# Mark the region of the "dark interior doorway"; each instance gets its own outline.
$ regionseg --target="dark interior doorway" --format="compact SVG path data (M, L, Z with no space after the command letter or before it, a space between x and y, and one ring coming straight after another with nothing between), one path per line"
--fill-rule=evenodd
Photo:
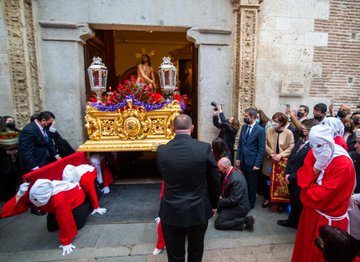
M94 56L102 57L104 62L108 69L108 87L116 88L118 84L126 79L135 72L139 61L139 53L152 53L151 61L153 68L157 72L163 56L170 56L177 69L178 88L183 96L185 92L189 98L189 105L185 112L192 117L195 128L192 137L197 138L198 93L197 89L198 77L198 50L193 43L189 42L186 37L186 29L180 29L176 32L170 32L164 31L164 28L151 28L140 31L130 26L128 30L98 30L95 28L95 36L87 41L84 51L85 62L86 88L87 96L90 92L90 86L88 80L87 69L90 65ZM118 156L115 178L122 180L122 179L161 178L156 166L156 152L118 152Z

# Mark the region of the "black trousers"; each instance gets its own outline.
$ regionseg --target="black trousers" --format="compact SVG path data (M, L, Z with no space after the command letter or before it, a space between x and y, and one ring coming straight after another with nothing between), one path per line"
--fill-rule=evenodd
M206 230L207 230L208 224L196 225L197 226L185 227L187 228L173 226L162 223L162 228L166 245L167 254L169 262L180 262L185 261L185 242L186 236L188 241L188 247L187 251L188 255L188 262L201 262L203 254L204 246L204 238Z
M253 166L243 166L242 165L241 170L245 177L247 182L248 190L248 195L249 199L250 209L253 209L255 206L257 190L258 182L259 171L255 171L253 170Z
M234 215L234 211L230 208L225 209L221 210L215 221L214 225L216 229L221 230L242 230L245 223L248 222L248 218L246 217L248 213L249 212L243 212L243 213L238 215L238 216Z
M88 216L91 212L91 205L88 199L86 199L83 204L73 209L72 212L77 228L77 229L81 229L85 224ZM59 230L59 226L56 220L56 217L54 213L48 213L47 218L47 228L49 232L53 232Z
M290 224L297 227L299 223L300 218L302 211L303 206L300 199L300 188L296 185L289 185L288 187L290 195L291 211L288 219Z

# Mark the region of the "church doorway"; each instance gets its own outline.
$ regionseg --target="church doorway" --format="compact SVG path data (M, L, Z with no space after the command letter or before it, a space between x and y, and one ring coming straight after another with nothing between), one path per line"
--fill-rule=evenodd
M151 65L154 70L157 86L160 86L158 75L158 68L162 62L162 58L166 56L170 57L177 70L177 87L181 94L187 94L189 100L186 112L192 117L195 127L193 136L197 138L197 84L198 50L194 45L186 39L186 29L180 28L169 31L164 31L164 28L147 28L140 30L137 28L129 28L132 30L122 30L95 29L95 36L87 41L84 51L85 61L85 69L87 69L91 63L94 56L102 57L104 62L108 69L108 89L115 90L119 84L126 80L132 75L137 76L137 67L141 60L141 55L146 54L150 57ZM115 164L115 178L119 181L124 180L159 179L160 175L156 167L156 152L117 152L118 159ZM90 92L90 86L88 80L87 72L85 72L86 78L86 91L88 96ZM156 91L161 93L160 87Z

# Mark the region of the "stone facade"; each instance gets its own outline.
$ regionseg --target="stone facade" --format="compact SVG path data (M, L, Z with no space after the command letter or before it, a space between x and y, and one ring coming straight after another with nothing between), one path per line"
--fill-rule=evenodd
M14 114L22 127L31 113L45 109L55 112L59 131L75 148L84 141L83 123L85 104L85 73L83 47L96 29L131 30L158 30L165 31L182 30L187 33L187 38L198 47L198 127L199 139L209 142L219 133L212 125L212 109L209 103L214 100L226 105L225 112L226 116L235 115L240 117L246 107L255 106L262 109L270 116L275 112L284 110L284 104L290 103L293 108L303 104L311 106L320 101L327 103L334 97L335 104L349 102L355 109L359 92L359 2L352 0L308 0L304 1L282 0L216 0L192 1L188 5L180 0L135 1L55 0L1 0L2 14L0 21L0 59L3 63L0 72L3 85L0 91L0 114Z
M355 110L360 104L359 98L360 94L360 1L350 1L332 0L330 2L329 19L316 20L314 26L316 31L328 34L328 44L324 47L315 47L314 52L314 65L318 66L321 70L318 76L312 78L309 96L319 98L326 97L332 99L337 110L340 104L347 103Z

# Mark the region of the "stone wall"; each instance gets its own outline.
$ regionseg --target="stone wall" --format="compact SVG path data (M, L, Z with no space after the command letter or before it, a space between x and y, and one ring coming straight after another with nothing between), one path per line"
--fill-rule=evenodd
M314 62L321 70L322 74L317 78L313 78L311 82L310 96L315 97L326 97L332 99L335 105L335 110L339 109L338 105L342 103L348 103L354 111L360 104L360 8L360 1L352 0L330 0L330 10L329 19L325 20L323 19L315 21L315 31L328 33L328 44L324 47L315 47L314 52Z
M282 0L268 0L262 2L260 7L259 16L257 61L256 84L256 103L257 107L263 109L270 118L277 111L284 111L285 105L289 103L293 108L297 108L301 104L305 104L311 107L319 101L330 103L330 98L320 92L317 97L313 97L310 92L312 79L317 79L322 77L322 73L321 64L313 62L314 52L315 48L321 49L328 45L328 32L313 25L318 19L327 20L329 17L329 0L308 0L304 1ZM298 92L294 94L281 88L289 86L296 86Z
M12 97L12 92L11 87L9 70L8 55L8 47L7 40L8 40L4 17L3 9L3 1L0 1L0 59L0 81L1 85L0 90L0 116L8 115L15 116L15 112Z

